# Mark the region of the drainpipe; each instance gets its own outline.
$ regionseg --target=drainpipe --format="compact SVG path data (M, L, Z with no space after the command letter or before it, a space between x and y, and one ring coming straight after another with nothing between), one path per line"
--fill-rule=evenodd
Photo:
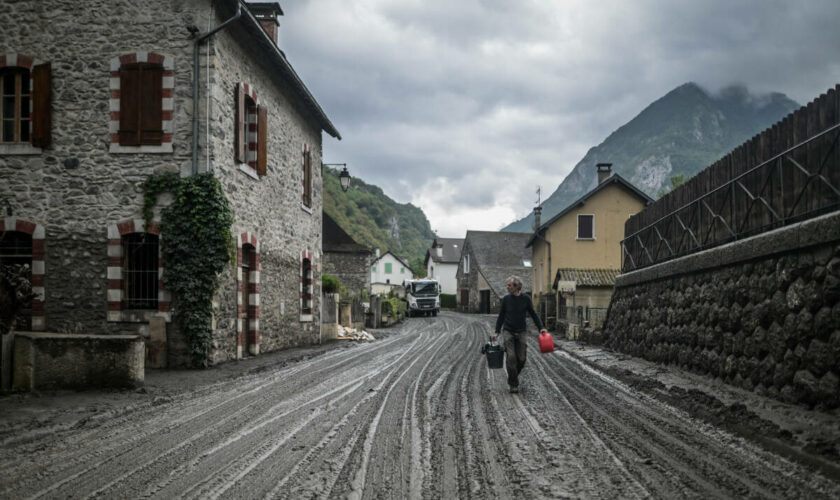
M541 205L534 208L534 216L535 230L534 237L542 241L547 245L548 259L548 276L547 283L551 283L551 243L543 237L540 233L541 213L542 209ZM541 294L542 290L540 290L536 293Z
M193 122L192 145L192 175L198 174L198 141L199 119L199 55L201 43L240 18L242 14L242 8L241 1L237 0L237 10L235 15L218 26L198 37L194 43L193 66Z

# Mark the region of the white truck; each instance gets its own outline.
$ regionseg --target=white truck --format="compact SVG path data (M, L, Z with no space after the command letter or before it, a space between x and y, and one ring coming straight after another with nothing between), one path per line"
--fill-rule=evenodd
M407 303L407 312L410 317L418 315L428 315L437 316L440 310L440 285L437 280L427 279L416 279L404 281L405 291L405 299Z

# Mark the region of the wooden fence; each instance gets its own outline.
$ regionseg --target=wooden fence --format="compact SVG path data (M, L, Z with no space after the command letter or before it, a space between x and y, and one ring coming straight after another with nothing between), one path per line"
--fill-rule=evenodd
M627 221L625 225L625 238L622 242L622 271L627 272L819 215L840 208L840 84L751 139Z

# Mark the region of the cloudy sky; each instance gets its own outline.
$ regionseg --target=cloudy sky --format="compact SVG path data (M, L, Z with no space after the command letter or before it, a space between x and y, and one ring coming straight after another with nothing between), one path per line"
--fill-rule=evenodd
M655 100L685 82L694 81L711 90L739 82L758 94L776 90L803 104L840 82L840 0L518 0L283 0L280 47L343 136L341 141L324 136L324 162L347 163L352 175L382 187L391 198L421 207L440 236L462 237L467 229L496 230L527 214L535 204L538 184L547 198L585 153Z

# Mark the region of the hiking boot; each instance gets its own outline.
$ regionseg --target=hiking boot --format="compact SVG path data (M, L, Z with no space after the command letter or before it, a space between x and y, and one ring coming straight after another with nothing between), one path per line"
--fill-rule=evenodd
M510 393L519 393L519 389L518 386L510 386L509 389Z

